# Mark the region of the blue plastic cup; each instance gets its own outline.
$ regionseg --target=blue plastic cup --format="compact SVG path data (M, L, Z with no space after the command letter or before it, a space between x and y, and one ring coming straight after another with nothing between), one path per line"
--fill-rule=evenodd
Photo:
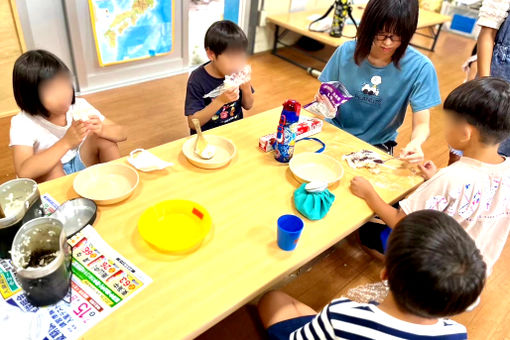
M283 250L287 251L291 251L295 249L301 234L304 227L304 223L302 219L297 216L288 214L280 217L277 222L277 243L279 247Z

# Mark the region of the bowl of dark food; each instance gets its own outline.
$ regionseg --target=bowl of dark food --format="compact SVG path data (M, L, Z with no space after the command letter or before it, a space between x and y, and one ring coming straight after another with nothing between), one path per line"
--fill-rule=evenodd
M40 217L26 223L19 229L14 238L11 251L12 263L15 270L17 280L26 294L27 300L35 306L44 306L56 303L66 296L70 290L71 268L71 249L67 242L67 239L62 222L54 218L46 217Z

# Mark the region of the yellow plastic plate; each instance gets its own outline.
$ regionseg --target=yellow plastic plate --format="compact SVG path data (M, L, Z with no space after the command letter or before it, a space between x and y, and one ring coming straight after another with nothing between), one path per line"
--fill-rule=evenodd
M211 230L212 222L210 215L205 208L195 202L184 200L169 200L158 203L144 211L139 220L138 225L139 233L146 242L163 251L173 253L187 253L196 250L202 243Z

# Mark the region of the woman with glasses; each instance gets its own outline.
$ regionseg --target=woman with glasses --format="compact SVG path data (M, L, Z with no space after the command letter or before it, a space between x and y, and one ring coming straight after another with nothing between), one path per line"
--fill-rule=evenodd
M403 123L409 103L413 112L413 130L411 140L401 151L401 158L413 163L422 162L424 155L421 147L429 135L430 108L439 105L441 101L436 72L430 60L409 45L411 39L416 30L419 11L418 0L371 0L367 5L358 30L356 40L347 42L337 49L327 64L319 78L320 82L340 81L345 85L354 98L339 107L336 117L329 122L369 143L378 147L391 154L396 143L397 130Z

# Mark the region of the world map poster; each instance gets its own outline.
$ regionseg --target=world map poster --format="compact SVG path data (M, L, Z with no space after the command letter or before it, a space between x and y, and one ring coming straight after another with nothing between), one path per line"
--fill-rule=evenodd
M98 58L100 66L104 66L152 57L172 52L174 31L173 22L173 0L89 0L90 13Z

